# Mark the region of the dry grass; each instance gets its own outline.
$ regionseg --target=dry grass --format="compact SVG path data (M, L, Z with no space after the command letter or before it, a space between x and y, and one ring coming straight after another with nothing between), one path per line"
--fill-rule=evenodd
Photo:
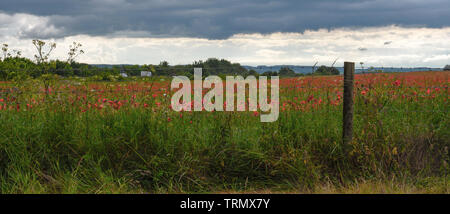
M215 193L222 194L450 194L450 178L445 179L437 178L431 178L424 182L430 184L421 184L413 185L409 183L405 183L395 182L389 183L377 181L363 181L344 186L339 187L329 183L318 185L312 190L276 190L266 189L242 191L220 191Z

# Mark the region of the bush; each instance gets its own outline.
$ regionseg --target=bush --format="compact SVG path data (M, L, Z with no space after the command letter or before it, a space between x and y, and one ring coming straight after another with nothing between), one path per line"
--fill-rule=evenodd
M339 70L334 67L330 67L322 65L322 66L319 67L314 73L314 74L323 75L338 75L340 74Z

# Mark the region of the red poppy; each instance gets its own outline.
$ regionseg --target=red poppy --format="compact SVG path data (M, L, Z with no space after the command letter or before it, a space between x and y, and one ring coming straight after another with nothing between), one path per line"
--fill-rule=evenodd
M399 80L397 80L392 84L395 86L400 86L400 84L401 84Z

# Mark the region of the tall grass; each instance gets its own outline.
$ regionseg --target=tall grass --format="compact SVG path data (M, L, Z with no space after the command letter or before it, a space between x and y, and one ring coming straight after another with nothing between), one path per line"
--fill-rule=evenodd
M333 185L333 189L347 186L352 187L358 182L393 183L405 183L420 189L432 185L436 192L449 192L449 153L448 79L442 82L442 76L449 77L449 72L437 73L396 74L370 76L360 75L355 94L355 115L354 140L346 146L342 142L342 104L337 96L341 93L341 77L306 78L282 80L280 117L275 123L261 123L253 112L174 112L169 108L170 94L166 82L158 82L153 89L147 87L154 82L110 83L88 83L77 86L76 81L63 82L59 81L53 85L54 91L49 93L34 93L43 87L37 80L18 86L18 91L1 95L8 106L0 112L0 193L52 193L193 192L242 191L264 189L277 191L314 190L322 191L323 184ZM114 109L115 101L128 100L118 109ZM391 84L396 79L402 80L405 85ZM418 77L424 81L407 82ZM104 105L101 110L93 104ZM441 88L438 92L433 87Z

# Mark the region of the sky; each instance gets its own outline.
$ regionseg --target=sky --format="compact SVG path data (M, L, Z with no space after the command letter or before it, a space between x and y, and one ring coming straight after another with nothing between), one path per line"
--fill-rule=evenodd
M11 49L21 50L24 56L33 57L35 50L30 40L37 39L56 42L57 46L51 58L66 59L69 46L74 41L82 43L85 53L76 60L83 62L97 64L157 64L164 59L171 64L186 64L213 57L226 59L246 65L277 65L281 64L304 65L313 65L316 61L320 65L330 65L337 59L337 67L345 61L364 62L365 66L406 67L442 67L450 62L450 7L448 0L321 0L309 1L287 0L99 0L0 0L0 43L7 43Z

